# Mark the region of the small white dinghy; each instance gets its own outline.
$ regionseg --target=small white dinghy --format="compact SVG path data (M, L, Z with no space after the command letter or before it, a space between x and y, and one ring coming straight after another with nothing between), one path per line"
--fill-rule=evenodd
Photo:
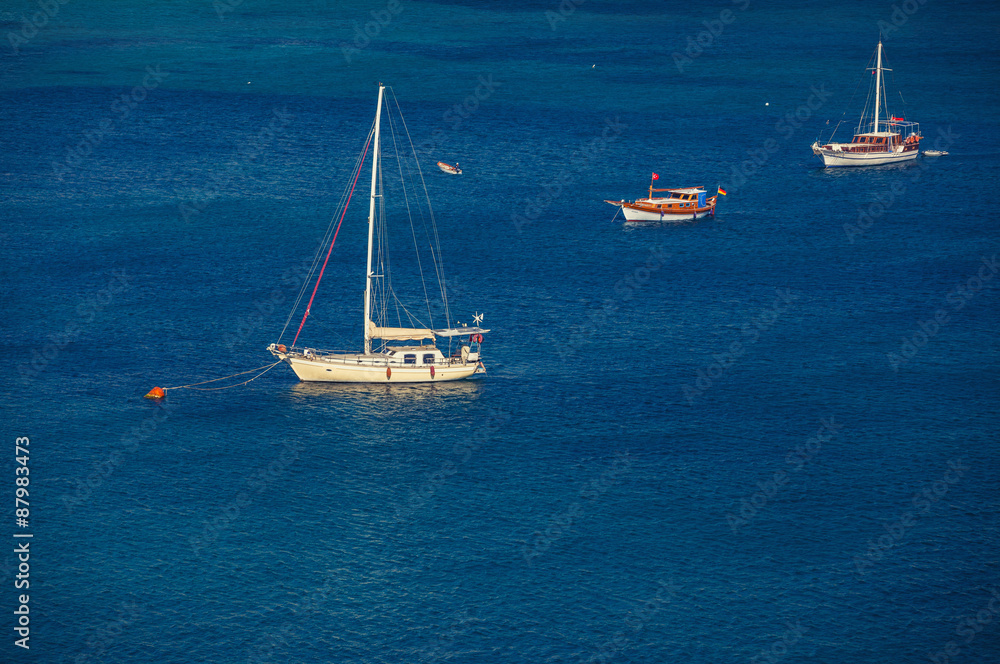
M930 150L924 150L923 155L931 157L944 156L950 154L946 151Z
M462 174L462 170L459 167L458 163L451 165L442 161L436 162L440 170L446 173L455 175Z

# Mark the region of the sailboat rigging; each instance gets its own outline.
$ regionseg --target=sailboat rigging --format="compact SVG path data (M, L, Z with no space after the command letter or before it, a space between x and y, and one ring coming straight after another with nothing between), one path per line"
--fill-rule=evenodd
M386 227L384 190L382 186L382 150L381 131L383 106L388 114L390 105L385 97L385 86L380 83L374 124L366 145L352 173L352 180L336 225L327 233L330 243L321 268L318 254L289 317L289 322L315 273L315 283L301 322L290 347L281 343L281 337L266 348L272 355L287 363L302 381L333 382L429 382L459 380L486 372L480 356L483 335L491 331L480 326L483 316L477 312L474 318L475 324L435 329L428 300L428 322L418 327L413 325L420 322L397 298L389 276L389 263L386 245L390 234ZM363 340L361 352L318 349L295 345L311 311L314 300L345 216L369 146L373 149L368 216L366 270L363 308ZM428 198L427 209L433 231L431 252L440 289L446 321L450 318L436 225ZM396 149L403 195L406 200L422 283L423 275L401 160ZM391 297L401 323L400 309L405 312L410 326L390 326L388 319L388 303ZM448 355L438 347L438 340L448 339ZM423 177L410 140L410 146L422 185ZM409 134L400 112L396 114L408 138ZM390 118L394 148L396 143L395 128ZM452 342L458 338L457 348L452 352Z

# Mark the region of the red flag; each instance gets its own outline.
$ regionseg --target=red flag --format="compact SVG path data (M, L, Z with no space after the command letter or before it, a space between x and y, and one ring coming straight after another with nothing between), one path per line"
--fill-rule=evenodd
M652 180L658 180L659 177L657 173L653 172L655 173L652 173Z

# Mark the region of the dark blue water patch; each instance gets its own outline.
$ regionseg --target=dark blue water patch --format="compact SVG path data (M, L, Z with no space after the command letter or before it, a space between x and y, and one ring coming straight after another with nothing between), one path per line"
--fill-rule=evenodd
M497 67L498 61L521 62L526 56L534 53L543 54L546 62L578 62L581 56L578 52L560 54L560 47L566 44L564 40L526 37L513 42L507 41L483 45L456 43L444 45L439 42L415 43L400 41L377 41L366 47L377 51L408 56L418 56L445 61L456 61L465 64L488 63L490 67Z
M475 0L430 0L425 4L462 7L471 9L482 10L486 9L492 12L513 13L528 12L541 14L547 11L559 12L560 4L536 0L521 0L504 4L501 6L493 5L485 8L482 3ZM584 13L613 13L617 15L624 15L660 12L660 8L652 8L646 3L637 2L613 3L590 2L587 7L572 5L572 9ZM573 14L567 7L564 11Z
M178 12L154 16L175 39L212 44L143 102L60 181L51 170L134 84L90 86L78 72L142 71L150 58L116 46L150 37L136 15L94 35L107 41L84 48L39 42L16 65L32 79L2 96L11 140L0 153L4 202L0 241L0 336L5 341L0 402L9 438L29 434L39 582L31 588L40 662L71 652L109 661L265 660L456 661L587 660L604 652L621 661L748 659L784 646L788 661L913 661L944 649L961 619L987 607L996 529L997 277L967 289L998 247L985 198L995 189L997 124L989 87L957 72L944 42L964 31L963 47L987 67L997 56L977 27L993 14L975 5L925 6L886 44L898 81L930 144L948 124L958 137L949 155L918 168L822 169L807 147L846 102L873 44L862 28L878 19L865 8L754 7L681 75L672 73L671 46L641 31L627 47L611 46L606 24L652 8L583 5L550 37L543 3L490 13L505 29L464 33L465 45L403 33L440 30L450 9L421 3L391 36L391 74L422 73L394 84L416 144L445 131L419 152L438 222L454 320L485 311L487 378L473 382L414 386L303 385L282 365L237 391L170 391L163 405L141 399L153 384L170 388L266 365L299 287L289 275L315 252L372 121L381 52L355 69L299 58L319 40L296 14L243 4L221 21L207 3L197 36ZM302 338L310 345L360 348L367 182L346 220ZM654 171L662 186L730 185L714 219L676 225L624 228L604 200L644 196ZM456 126L443 116L472 91L478 70L503 72L504 87ZM788 137L775 126L825 80L835 96ZM245 144L286 106L292 121L251 160ZM345 26L371 9L314 4L314 24ZM969 661L989 661L997 642L989 624L963 650ZM75 56L52 85L35 67L62 49ZM779 144L737 187L733 175L770 137ZM398 234L390 246L406 249L410 230L397 200L386 201ZM845 230L901 181L905 186L863 229ZM617 117L626 128L584 160L579 153ZM281 95L268 86L292 72L318 85ZM423 304L416 274L393 274L400 290ZM695 30L723 6L673 16ZM249 38L289 46L283 61L268 48L240 51ZM185 220L178 206L211 189L206 206ZM918 334L941 307L951 316L924 340ZM437 159L462 162L460 178L435 171ZM895 369L889 359L908 339L915 352ZM537 45L537 49L490 53L489 43ZM948 298L961 286L971 295L957 311Z

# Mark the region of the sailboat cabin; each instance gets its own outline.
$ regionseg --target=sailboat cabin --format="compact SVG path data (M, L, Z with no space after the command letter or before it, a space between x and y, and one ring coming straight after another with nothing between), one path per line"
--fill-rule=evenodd
M651 186L649 190L649 197L644 200L638 200L635 204L643 204L670 209L693 208L704 208L707 203L707 193L703 188L699 187L672 189L655 189ZM654 197L653 192L668 192L667 197Z
M841 146L843 151L854 153L881 152L908 152L918 150L921 137L917 128L917 123L904 123L914 127L908 135L904 138L902 133L898 131L890 131L872 132L856 134L850 144ZM896 129L897 125L890 125L890 129ZM902 150L895 149L902 144Z

